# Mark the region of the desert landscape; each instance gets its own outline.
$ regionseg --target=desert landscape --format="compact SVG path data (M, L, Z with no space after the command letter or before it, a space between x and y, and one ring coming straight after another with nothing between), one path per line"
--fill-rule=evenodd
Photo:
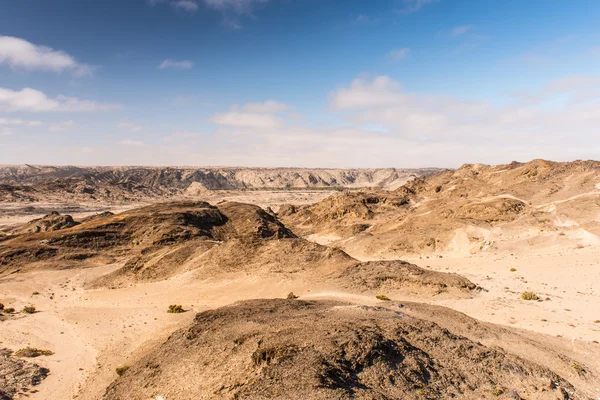
M0 0L0 400L600 400L600 0L497 1L474 0Z
M58 399L337 398L429 398L594 399L600 397L600 271L599 267L600 163L586 160L564 163L536 160L504 165L465 165L456 170L349 171L276 171L236 170L249 187L232 187L231 181L210 185L217 174L190 174L188 178L164 179L173 169L102 169L101 179L95 175L100 168L3 167L0 230L0 344L1 394L6 398ZM118 196L94 196L108 191Z

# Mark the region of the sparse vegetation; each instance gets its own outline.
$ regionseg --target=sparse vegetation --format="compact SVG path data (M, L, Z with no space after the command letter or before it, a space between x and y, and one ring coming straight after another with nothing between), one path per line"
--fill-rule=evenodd
M385 295L381 294L380 294L376 296L377 299L383 301L390 301L390 298Z
M22 311L28 314L34 314L36 311L36 307L33 305L28 305L30 306L25 306Z
M168 313L181 313L185 312L185 311L181 305L171 304L173 305L169 305L168 309Z
M585 367L578 363L574 362L572 365L572 368L580 375L586 373Z
M122 376L130 367L129 365L123 365L125 366L120 366L116 368L116 372L118 376Z
M515 268L510 268L510 272L515 272L518 270Z
M504 394L504 388L495 386L491 388L490 391L494 396L500 396Z
M36 291L35 291L31 294L34 296L41 294L40 293Z
M0 311L4 310L4 304L0 303Z
M41 356L50 356L54 354L54 352L50 350L34 348L29 346L14 352L14 356L18 357L22 357L33 358Z
M291 292L287 295L287 299L292 299L290 300L296 299L300 296L295 295L293 292Z
M521 299L529 301L534 301L539 300L539 298L536 293L527 291L528 292L523 292L521 295Z
M15 309L11 307L7 307L9 308L5 308L4 311L5 313L10 314L14 313L15 311Z

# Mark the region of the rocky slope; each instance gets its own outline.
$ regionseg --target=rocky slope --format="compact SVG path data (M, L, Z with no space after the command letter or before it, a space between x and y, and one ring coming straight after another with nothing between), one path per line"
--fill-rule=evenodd
M120 201L179 196L183 195L196 196L206 190L302 189L311 188L350 188L373 187L393 190L415 177L421 177L440 171L434 168L414 169L311 169L289 168L239 168L217 167L196 168L176 167L91 167L18 165L20 166L0 166L0 201L32 201L46 199L60 200L87 199L120 200Z
M38 227L39 221L34 221L17 230L0 241L0 276L21 273L33 269L56 269L90 267L108 263L119 263L123 266L93 282L92 287L112 287L125 286L142 281L160 281L191 270L201 279L214 278L233 273L241 273L256 276L307 279L330 282L333 287L372 292L382 291L412 293L425 296L444 294L456 296L467 296L479 289L475 284L458 275L424 270L418 266L400 261L362 263L340 251L299 238L273 215L254 205L226 202L213 206L204 202L172 202L156 204L116 214L106 213L77 222L65 215L63 219L74 223L52 226L57 229L44 231L32 230L32 226ZM41 220L53 221L63 216L53 214Z
M437 324L407 313L402 304L386 308L353 305L349 303L328 301L274 300L252 300L197 314L191 326L175 332L163 343L152 348L107 389L104 400L161 398L192 399L445 399L451 398L472 399L583 399L587 398L570 383L547 367L523 359L496 347L489 347L450 332ZM470 331L483 331L476 321L467 321ZM456 326L465 327L455 313ZM503 331L495 327L495 335Z
M578 240L580 245L599 244L600 222L596 217L600 212L600 162L582 161L563 163L535 160L528 163L515 163L495 166L481 165L465 165L455 171L447 171L409 182L395 191L351 192L331 197L316 204L302 207L285 206L279 211L284 222L298 233L338 237L340 248L360 248L367 255L374 256L388 254L402 255L455 253L463 255L497 248L501 242L516 240L540 246L568 239Z

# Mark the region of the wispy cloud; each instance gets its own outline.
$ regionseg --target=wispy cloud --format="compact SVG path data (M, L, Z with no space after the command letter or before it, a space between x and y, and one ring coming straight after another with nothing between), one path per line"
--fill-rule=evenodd
M103 103L60 95L55 98L50 98L43 92L30 88L25 88L19 91L5 88L0 88L0 111L9 112L15 112L19 111L26 112L62 112L97 111L101 111L121 108L120 105Z
M402 4L400 9L398 11L405 14L412 13L419 11L423 7L430 4L438 2L440 0L402 0Z
M170 59L166 59L160 64L158 68L161 69L173 68L176 69L190 69L193 67L193 63L190 61L185 60L181 61L175 61Z
M473 27L472 25L460 25L462 26L458 26L452 29L451 34L454 37L460 36L465 34L470 31Z
M231 107L226 112L214 114L209 120L218 125L222 125L236 127L243 127L265 129L275 128L281 125L281 120L275 115L290 108L288 105L272 100L260 103L249 103L241 107L235 105Z
M396 49L389 52L387 56L390 60L397 61L399 61L405 59L410 55L412 49L404 47L406 48L404 48Z
M54 124L50 125L48 129L51 132L61 132L69 130L71 127L75 126L75 122L71 120L67 120L69 121L64 121Z
M131 140L123 140L119 142L121 145L128 146L133 146L137 147L142 146L145 144L141 141Z
M147 0L147 3L152 6L163 3L167 4L176 9L191 13L195 13L199 7L197 1L193 0Z
M142 130L143 130L143 126L136 124L128 122L122 122L117 125L118 128L128 130L132 132L138 132Z
M14 119L0 118L0 125L24 125L29 127L33 127L42 125L43 124L39 121L28 121L20 119Z
M70 71L76 76L92 75L94 68L88 65L77 62L75 58L65 52L48 47L33 44L23 39L9 36L0 36L0 64L5 64L14 69L33 70L43 70L57 72Z

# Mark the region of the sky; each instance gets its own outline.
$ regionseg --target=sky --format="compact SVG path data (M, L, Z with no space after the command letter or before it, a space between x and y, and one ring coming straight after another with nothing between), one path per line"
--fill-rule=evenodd
M465 163L499 164L540 158L556 160L600 159L600 1L591 0L177 0L0 0L0 164L224 166L356 168L405 167L457 167Z

